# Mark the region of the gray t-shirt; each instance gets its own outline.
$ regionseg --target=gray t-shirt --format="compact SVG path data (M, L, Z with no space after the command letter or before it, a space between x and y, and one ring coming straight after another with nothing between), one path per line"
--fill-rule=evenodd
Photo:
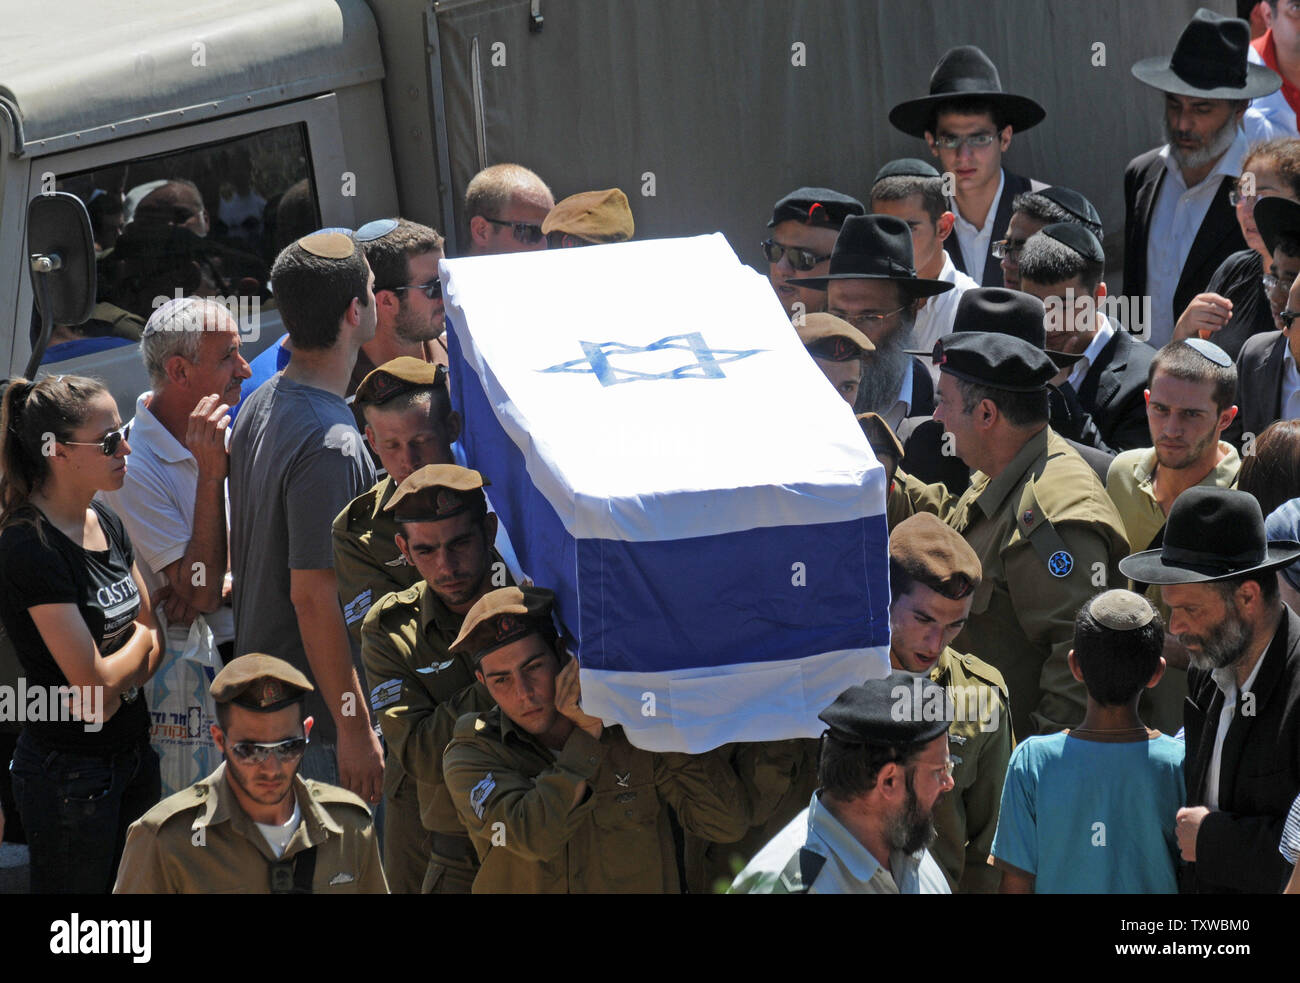
M285 379L278 373L247 398L233 428L230 451L231 544L237 655L256 652L283 658L312 678L290 596L290 571L333 568L331 525L335 516L353 499L376 483L375 471L347 404L339 396ZM315 718L312 741L332 744L337 740L334 720L317 689L307 698L306 711Z

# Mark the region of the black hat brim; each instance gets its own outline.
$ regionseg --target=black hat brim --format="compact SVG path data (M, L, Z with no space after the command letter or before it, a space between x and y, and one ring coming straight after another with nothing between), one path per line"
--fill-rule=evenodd
M1131 69L1131 74L1146 85L1167 93L1195 98L1231 100L1248 100L1268 95L1278 90L1282 84L1281 78L1265 66L1251 63L1247 65L1247 78L1245 87L1222 86L1213 88L1198 88L1183 80L1171 69L1170 56L1156 56L1136 62Z
M931 95L903 102L892 108L889 113L890 123L896 128L912 136L923 139L930 123L930 118L936 107L942 104L966 99L994 104L1005 121L1016 133L1028 130L1042 121L1047 114L1042 106L1027 97L995 91L962 91Z
M1176 585L1194 583L1206 583L1231 579L1282 568L1300 560L1300 543L1274 542L1267 545L1265 562L1257 565L1225 572L1220 568L1189 564L1170 563L1163 559L1161 549L1149 550L1130 555L1119 562L1120 573L1134 581L1151 585Z
M841 280L876 280L890 282L898 285L914 299L932 297L954 288L955 284L940 280L905 277L894 277L872 274L842 273L817 277L799 278L786 278L784 282L792 286L818 290L826 290L830 281Z
M1083 358L1083 354L1070 354L1058 352L1045 348L1045 353L1058 368L1066 368L1074 365ZM934 351L906 350L906 353L923 358L931 358Z

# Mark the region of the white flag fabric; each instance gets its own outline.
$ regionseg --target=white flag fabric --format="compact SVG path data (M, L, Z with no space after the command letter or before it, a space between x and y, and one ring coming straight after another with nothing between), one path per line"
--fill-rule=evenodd
M816 716L847 686L888 674L888 581L884 475L850 409L808 356L766 280L740 262L721 234L441 261L454 407L465 416L465 458L491 481L491 499L528 577L557 594L557 618L580 662L583 710L623 726L629 739L642 749L701 752L727 742L816 737L824 728Z

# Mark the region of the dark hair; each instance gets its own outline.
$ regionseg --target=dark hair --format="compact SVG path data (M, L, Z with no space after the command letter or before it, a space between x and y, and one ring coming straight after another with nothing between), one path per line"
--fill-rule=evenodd
M1300 258L1300 236L1290 233L1282 233L1276 240L1274 246L1274 251L1281 250L1282 253L1293 258Z
M433 228L397 217L398 226L386 235L363 244L365 255L375 276L375 291L406 285L410 274L409 258L443 249L444 238Z
M1281 505L1300 494L1300 420L1277 420L1265 428L1254 440L1253 452L1245 456L1240 469L1237 488L1253 495L1259 503L1263 516L1268 516Z
M366 292L369 268L363 252L357 247L348 258L330 259L311 254L296 241L281 250L271 270L272 293L294 348L301 350L323 350L331 348L338 340L341 319L355 298L367 307Z
M900 201L916 195L920 197L924 208L931 221L937 223L948 208L948 204L942 190L943 185L941 177L932 178L910 175L901 175L882 178L871 187L870 198L874 212L874 201Z
M1021 212L1045 225L1065 222L1080 225L1092 231L1100 242L1103 238L1103 227L1098 223L1084 220L1041 193L1033 192L1023 192L1015 196L1012 202L1012 213Z
M1022 280L1028 280L1046 287L1080 277L1082 285L1089 291L1094 291L1104 275L1104 263L1091 261L1070 247L1054 238L1040 232L1029 237L1020 255L1019 264L1019 275Z
M996 405L1001 415L1013 426L1024 427L1049 421L1050 415L1049 393L1046 389L1024 393L1011 391L955 379L958 391L961 395L963 412L970 415L981 400L989 399Z
M35 383L21 378L13 379L5 390L0 410L0 529L17 520L34 521L34 517L24 514L31 495L42 487L50 475L49 441L65 441L87 420L89 400L107 391L99 381L81 376L46 376Z
M952 600L960 600L970 595L979 584L979 580L973 581L964 573L954 573L942 580L935 578L922 564L915 562L903 562L891 554L889 558L889 569L891 596L896 600L909 594L917 582Z
M1147 388L1151 388L1157 372L1161 371L1173 378L1194 383L1209 382L1213 384L1212 399L1220 414L1234 404L1237 388L1237 372L1235 364L1220 366L1183 341L1171 341L1157 351L1149 366Z
M217 724L224 734L228 734L231 703L215 703L215 715ZM300 707L300 722L304 720L307 716L305 704L305 693L304 699L295 701L294 705Z
M438 429L445 432L452 409L452 405L446 381L436 385L420 386L401 393L381 403L362 402L362 417L370 424L372 413L404 412L413 408L422 406L428 409L428 420Z
M875 787L879 772L887 763L894 762L905 768L921 753L925 745L918 744L902 747L872 744L852 744L841 741L828 732L822 739L818 767L818 785L831 797L841 800L851 799L866 793Z
M936 104L930 114L926 129L937 136L938 119L942 114L951 113L965 115L975 115L986 114L990 116L996 131L1000 134L1008 124L999 105L975 96L964 97L955 95L954 98Z
M1271 161L1280 179L1288 185L1293 196L1300 198L1300 139L1291 137L1273 139L1254 144L1248 150L1242 161L1242 174L1249 172L1254 161L1267 159Z
M1226 604L1234 604L1233 596L1247 581L1254 581L1259 585L1261 600L1266 606L1273 607L1279 602L1280 596L1276 570L1268 570L1238 577L1210 582L1209 586L1216 589Z
M1073 646L1088 693L1099 704L1110 707L1126 705L1141 693L1159 666L1164 643L1165 629L1159 613L1155 612L1150 622L1144 627L1121 631L1108 628L1096 620L1089 611L1090 599L1079 611L1075 621Z

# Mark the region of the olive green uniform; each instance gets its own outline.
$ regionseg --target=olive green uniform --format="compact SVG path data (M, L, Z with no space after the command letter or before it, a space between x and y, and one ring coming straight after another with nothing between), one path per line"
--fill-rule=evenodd
M383 510L398 486L387 476L349 504L335 519L332 526L335 573L349 633L355 645L361 645L361 626L370 607L387 593L404 590L421 579L416 567L408 563L396 545L394 536L401 530L389 512ZM385 762L384 865L393 894L418 893L428 864L430 833L421 825L415 785L389 753Z
M745 789L751 804L750 828L738 842L718 843L688 833L685 837L685 875L690 893L722 893L750 859L805 809L817 783L820 742L814 738L727 745L717 751L730 761Z
M474 893L678 893L680 889L668 810L672 808L684 830L720 842L738 839L749 828L749 803L737 775L717 752L698 756L643 751L630 745L620 727L605 728L599 740L575 726L562 749L554 753L496 709L461 717L443 759L446 784L483 864L473 886ZM582 802L573 805L579 783L589 785Z
M306 873L310 873L310 893L328 894L388 893L370 812L363 801L348 790L295 776L292 787L303 819L287 844L283 857L277 860L265 837L237 801L227 781L224 762L210 776L158 803L130 827L113 893L273 894L273 868L282 867L277 883L306 889Z
M1154 448L1138 448L1121 453L1112 462L1107 475L1106 488L1124 524L1131 553L1146 551L1165 524L1166 516L1156 498L1153 480L1157 462ZM1139 712L1145 724L1172 735L1182 727L1184 703L1188 695L1186 669L1170 666L1154 689L1143 691ZM1223 440L1218 445L1225 456L1198 484L1223 488L1235 488L1242 461L1235 448ZM1164 603L1159 586L1148 584L1145 595L1168 625L1169 609Z
M436 893L468 893L478 866L474 851L442 781L442 753L452 735L458 713L490 709L495 703L476 679L472 662L466 655L447 651L462 627L463 616L450 611L423 580L406 590L385 595L370 609L362 628L362 651L371 705L385 738L391 759L400 769L426 843L421 856L409 858L411 867L420 866L415 891L423 888ZM457 713L436 711L450 702Z
M1129 552L1122 521L1090 466L1058 435L1048 427L1031 437L996 479L976 471L970 485L955 503L942 485L922 485L909 475L902 490L909 511L934 511L965 538L980 560L984 578L975 593L968 624L952 643L956 649L974 654L1000 671L1009 690L1014 731L1019 735L1053 732L1080 723L1086 709L1086 689L1070 672L1066 657L1072 645L1074 620L1081 606L1104 588L1125 582L1117 563Z
M954 702L954 719L948 732L954 788L940 798L934 810L937 839L929 848L956 893L996 893L1002 873L987 863L997 825L1002 790L1013 743L1012 724L1007 702L1008 694L1001 674L986 662L945 647L929 676L933 681L946 688Z

